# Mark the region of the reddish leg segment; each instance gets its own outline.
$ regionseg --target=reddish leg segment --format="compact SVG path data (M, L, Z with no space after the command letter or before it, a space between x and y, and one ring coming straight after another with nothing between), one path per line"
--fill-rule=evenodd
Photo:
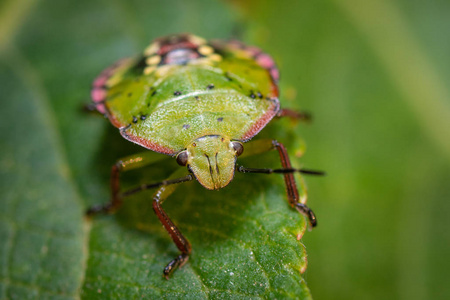
M298 201L299 200L299 196L298 191L293 173L288 173L284 174L284 179L287 191L288 198L289 202L292 207L295 207L295 205ZM292 165L291 165L289 157L285 148L283 144L279 143L275 140L271 142L278 151L280 157L281 163L283 168L288 169L292 169Z
M118 210L122 203L120 195L119 196L120 184L119 176L122 169L121 164L121 160L112 166L111 171L110 183L111 191L111 201L107 203L92 206L85 212L88 216L100 213L112 213Z
M111 170L110 184L111 188L111 201L105 204L97 205L90 207L86 212L87 215L92 215L100 213L112 213L116 211L121 207L122 201L120 193L120 174L121 172L135 169L143 167L162 160L169 157L150 151L145 152L129 156L117 161L112 167Z
M299 120L303 121L308 122L312 120L312 116L309 112L303 111L297 111L289 109L280 109L280 110L277 115L277 117L289 117L290 119Z
M163 271L163 274L166 279L169 279L169 276L178 268L183 266L187 261L191 252L191 246L188 240L183 236L181 232L169 217L162 207L162 204L164 201L173 191L167 191L167 187L161 187L155 194L153 200L153 208L160 221L164 227L171 237L173 241L181 252L181 254L167 264Z

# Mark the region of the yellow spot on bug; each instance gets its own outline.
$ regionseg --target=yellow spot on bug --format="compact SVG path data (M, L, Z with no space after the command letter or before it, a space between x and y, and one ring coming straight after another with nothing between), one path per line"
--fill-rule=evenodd
M154 66L148 66L150 67L146 67L144 70L144 74L147 75L149 75L151 73L155 70L156 70L156 67Z
M194 35L190 35L192 36L189 36L189 40L195 44L202 45L206 43L206 40L200 37Z
M123 80L121 76L119 76L115 75L117 76L112 76L107 82L107 86L113 86L117 84L118 83Z
M146 59L147 66L148 65L157 65L161 60L161 56L157 55L153 56L152 56Z
M144 55L146 56L149 56L156 53L156 52L160 46L159 47L159 43L154 43L150 44L144 51Z
M178 67L177 65L164 65L157 67L155 76L164 76L170 71Z
M210 59L210 60L218 62L222 60L222 56L218 54L212 54L207 57Z
M204 46L199 47L198 52L199 50L199 53L206 56L212 54L214 51L215 50L211 47L206 45L202 45Z

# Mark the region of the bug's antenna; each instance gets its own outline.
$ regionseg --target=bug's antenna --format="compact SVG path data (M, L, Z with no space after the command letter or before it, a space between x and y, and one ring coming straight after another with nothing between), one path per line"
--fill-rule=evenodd
M124 197L129 196L138 192L149 189L160 187L166 185L176 184L193 180L194 176L190 174L183 177L170 180L166 180L159 182L151 184L144 184L135 188L126 191L122 193L123 198Z
M248 168L241 166L237 167L238 172L245 173L259 173L268 174L277 173L279 174L294 173L298 172L306 175L310 175L323 176L327 174L324 171L305 169L283 168L279 169L270 169L268 168L264 169Z
M327 174L325 173L327 172L318 170L304 169L299 169L298 171L303 174L311 175L324 176Z

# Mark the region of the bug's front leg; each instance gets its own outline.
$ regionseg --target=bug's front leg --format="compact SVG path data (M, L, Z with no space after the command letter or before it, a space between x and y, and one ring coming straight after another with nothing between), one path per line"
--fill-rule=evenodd
M181 254L179 255L167 264L163 271L163 276L167 279L169 279L170 275L178 268L183 266L188 260L189 256L191 252L191 246L188 240L184 236L167 214L162 207L162 203L173 193L177 185L172 184L160 187L154 195L153 200L153 208L156 214L163 226L169 234L179 250L181 251ZM187 175L191 176L191 180L193 179L193 175ZM176 177L177 175L173 176Z
M122 172L131 170L143 167L167 158L169 157L153 152L149 151L129 156L119 160L112 166L111 171L110 183L111 191L111 198L110 202L103 204L91 206L86 212L86 215L91 216L100 213L112 213L118 210L122 203L122 197L120 194L120 173Z

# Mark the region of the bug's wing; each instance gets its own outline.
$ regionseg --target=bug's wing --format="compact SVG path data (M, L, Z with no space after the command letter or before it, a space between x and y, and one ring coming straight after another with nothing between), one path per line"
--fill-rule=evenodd
M92 97L98 110L106 115L114 125L120 129L122 136L129 140L149 149L166 154L172 154L181 149L194 138L207 134L225 133L232 138L245 141L250 139L260 131L279 111L278 91L278 72L272 58L257 48L248 46L238 42L214 42L198 41L189 36L183 35L158 40L150 45L144 52L144 56L122 60L101 73L93 83Z
M233 70L237 73L240 73L244 78L247 77L250 81L262 83L262 85L269 84L273 87L277 87L279 78L279 71L274 60L271 56L255 46L249 46L237 40L227 41L213 41L212 43L215 49L220 52L224 58L224 63L240 62L236 65L223 65L224 68ZM254 67L255 64L265 70L264 74L257 74L262 72ZM245 68L249 68L253 69L251 73L245 71ZM260 89L264 89L264 87L260 85ZM277 97L278 95L278 89L277 91Z
M216 66L222 70L226 71L226 75L231 79L230 84L235 84L234 89L254 100L246 106L252 107L250 117L241 127L246 129L238 136L233 138L246 141L250 139L266 126L269 121L278 113L280 106L278 97L279 91L277 82L279 77L279 73L274 61L269 55L263 52L258 47L248 46L238 41L232 41L228 42L220 41L213 41L211 43L217 53L224 57Z
M143 71L146 66L144 57L139 57L122 59L106 69L94 80L91 95L92 99L95 104L98 111L108 117L114 126L121 128L131 123L134 117L138 116L140 112L134 111L139 109L142 105L146 95L149 91L148 87L151 86L153 79L142 75Z

